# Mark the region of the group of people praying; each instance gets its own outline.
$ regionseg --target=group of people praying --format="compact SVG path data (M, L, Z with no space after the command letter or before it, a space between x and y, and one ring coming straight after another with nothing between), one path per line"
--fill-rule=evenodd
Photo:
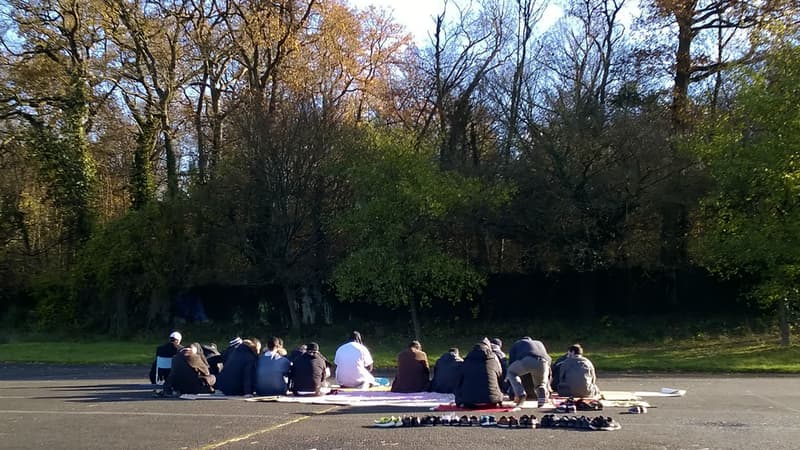
M373 375L373 358L358 331L353 331L346 342L337 348L332 364L321 352L316 342L309 342L287 352L282 338L273 336L266 340L266 348L262 351L260 339L234 337L221 353L214 344L202 345L196 342L184 347L180 332L172 332L167 343L158 347L150 373L151 383L164 383L159 395L214 393L219 390L226 395L262 396L291 395L319 396L328 391L328 379L333 375L337 386L344 388L367 389L380 384ZM457 347L451 348L437 359L432 369L419 341L414 340L398 355L396 373L390 389L394 392L407 393L428 391L454 394L456 405L467 407L500 404L507 398L519 405L529 398L537 400L539 406L544 405L555 391L561 396L592 397L599 395L594 365L584 356L582 346L574 343L554 364L543 343L526 336L516 341L505 355L499 338L481 340L462 358Z

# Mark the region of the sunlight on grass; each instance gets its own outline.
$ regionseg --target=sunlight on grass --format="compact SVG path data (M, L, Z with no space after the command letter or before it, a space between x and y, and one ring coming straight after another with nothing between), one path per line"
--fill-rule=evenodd
M727 336L719 338L696 338L663 340L655 343L624 346L598 345L596 349L588 348L587 355L594 363L598 371L706 372L721 373L771 373L800 374L800 346L780 348L773 336L757 336L749 335L738 338ZM93 343L52 342L24 342L0 344L0 361L11 362L33 362L67 364L125 364L148 365L152 360L155 348L161 342L116 342L105 341ZM386 336L366 343L371 348L376 368L389 371L395 366L397 354L407 345L407 338ZM438 336L422 344L431 364L451 346L459 347L463 357L479 338L462 336L453 338ZM338 339L323 343L321 338L316 340L320 341L322 353L332 360L339 344ZM287 347L292 347L306 339L286 337ZM506 351L514 340L504 339ZM554 358L560 356L561 351L551 353ZM551 351L560 347L549 346Z

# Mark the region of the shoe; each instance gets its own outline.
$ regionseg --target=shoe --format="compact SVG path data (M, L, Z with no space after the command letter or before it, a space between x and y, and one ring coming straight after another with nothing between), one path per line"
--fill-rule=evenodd
M408 416L402 418L402 426L405 427L411 427L412 425L412 418Z
M581 429L590 429L590 427L591 421L585 416L581 416L577 418L577 424L576 428Z
M422 425L420 418L416 416L412 416L411 419L411 426L414 427L418 427Z
M473 415L469 417L469 425L472 426L479 426L480 423L478 417Z
M603 405L599 401L595 400L586 400L580 399L576 404L577 410L584 411L599 411L603 410Z
M509 428L509 418L505 416L501 416L498 420L497 422L497 426L501 428Z
M533 428L532 422L531 421L531 417L527 415L522 415L519 420L519 427L522 428Z
M465 415L463 415L458 421L458 425L461 426L470 426L470 422L469 418Z
M621 425L612 418L611 417L597 416L590 423L590 429L595 430L611 431L620 429Z
M642 405L637 405L630 408L626 411L630 414L643 414L647 413L647 407Z

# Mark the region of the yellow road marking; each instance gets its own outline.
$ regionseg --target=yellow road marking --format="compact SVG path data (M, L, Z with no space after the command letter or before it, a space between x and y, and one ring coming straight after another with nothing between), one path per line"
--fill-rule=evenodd
M279 424L268 427L267 428L223 441L198 448L201 450L207 450L219 448L226 445L248 439L257 435L271 432L286 426L306 420L316 415L324 414L340 407L337 405L324 410L320 411Z

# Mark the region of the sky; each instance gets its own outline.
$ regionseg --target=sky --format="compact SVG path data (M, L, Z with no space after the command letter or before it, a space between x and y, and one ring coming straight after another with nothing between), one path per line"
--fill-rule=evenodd
M413 34L418 44L427 43L427 35L433 28L433 16L441 12L443 1L439 0L349 0L350 4L360 9L373 5L392 11L396 21L406 26L409 32ZM540 29L544 30L550 27L562 14L562 10L556 6L549 6L540 24Z

